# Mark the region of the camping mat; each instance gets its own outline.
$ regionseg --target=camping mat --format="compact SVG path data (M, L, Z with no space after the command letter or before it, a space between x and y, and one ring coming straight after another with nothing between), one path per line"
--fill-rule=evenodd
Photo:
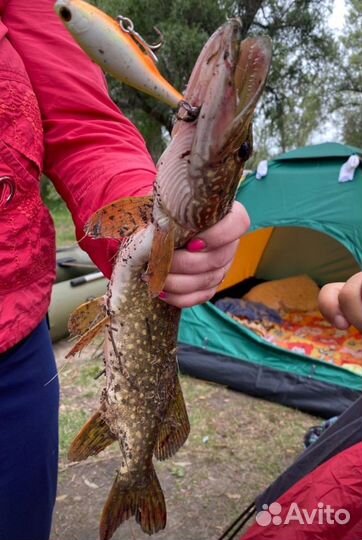
M272 344L296 353L303 354L309 357L335 364L362 376L362 335L353 326L346 330L339 330L333 327L324 319L319 311L312 311L308 312L285 312L282 316L282 322L273 322L270 318L263 318L259 320L252 320L243 316L237 316L229 312L230 316L244 325Z

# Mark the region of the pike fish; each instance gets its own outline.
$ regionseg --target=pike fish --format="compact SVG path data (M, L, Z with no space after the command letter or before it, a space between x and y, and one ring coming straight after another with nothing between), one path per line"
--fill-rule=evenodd
M104 355L106 382L101 398L100 408L84 427L72 443L69 453L70 460L81 460L98 453L114 441L118 441L120 448L119 469L101 515L100 540L109 540L120 524L134 515L144 532L152 535L166 526L166 505L152 459L163 460L173 455L187 439L190 427L178 376L176 348L180 310L165 303L158 297L170 268L174 249L182 246L193 236L215 224L230 211L245 162L252 152L252 117L265 83L271 60L271 43L264 37L241 39L241 26L239 20L231 19L218 29L207 41L195 65L185 92L185 99L198 112L197 119L181 103L173 129L171 142L159 160L153 196L120 200L99 210L89 221L85 230L92 238L111 238L122 240L106 296L79 307L70 319L70 332L82 336L69 354L79 353L100 331L105 335ZM141 279L147 274L148 280Z
M154 97L173 108L177 108L183 97L160 73L156 65L157 58L152 51L153 47L148 45L133 29L132 21L126 18L127 24L124 29L120 22L112 18L99 9L83 0L56 0L55 9L66 27L78 43L94 62L101 66L103 70L112 75L118 80Z

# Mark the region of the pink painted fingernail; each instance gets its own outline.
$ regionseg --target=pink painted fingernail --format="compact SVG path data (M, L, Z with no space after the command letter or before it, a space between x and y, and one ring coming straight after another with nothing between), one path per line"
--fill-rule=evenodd
M167 294L166 292L162 291L161 291L159 295L159 297L161 300L166 299L168 295Z
M205 249L206 245L205 241L197 238L192 240L187 244L187 250L191 252L197 252L202 250Z

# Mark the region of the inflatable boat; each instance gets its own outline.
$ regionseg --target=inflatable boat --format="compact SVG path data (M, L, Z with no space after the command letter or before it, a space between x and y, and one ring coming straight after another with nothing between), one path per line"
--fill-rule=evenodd
M67 325L70 313L81 304L93 298L103 295L106 290L107 281L103 274L99 271L86 253L76 246L57 249L56 258L56 281L53 287L49 315L50 330L53 342L63 338L68 335Z

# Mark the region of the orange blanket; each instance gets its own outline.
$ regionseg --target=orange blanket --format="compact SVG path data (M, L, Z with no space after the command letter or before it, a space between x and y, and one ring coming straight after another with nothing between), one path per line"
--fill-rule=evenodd
M320 360L326 361L350 370L362 376L362 334L352 327L347 330L338 330L331 326L322 316L318 310L310 312L292 312L283 314L283 323L277 324L267 321L252 322L245 318L232 317L252 330L269 342L279 347Z

